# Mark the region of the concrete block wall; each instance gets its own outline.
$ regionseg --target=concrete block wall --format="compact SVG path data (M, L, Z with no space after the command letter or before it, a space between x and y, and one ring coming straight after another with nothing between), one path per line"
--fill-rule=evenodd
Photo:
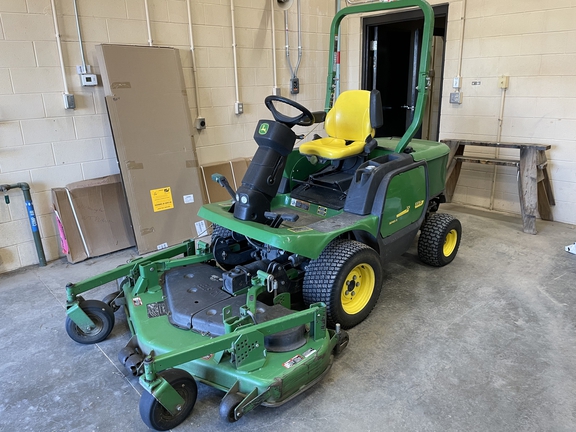
M543 142L554 145L549 154L552 182L557 201L553 216L559 221L576 224L576 199L571 192L576 182L576 76L573 72L576 66L576 1L568 0L527 1L523 0L467 0L462 68L464 101L462 105L449 105L448 98L458 66L463 0L431 0L432 5L449 3L449 9L440 138L496 139L501 93L496 84L499 75L510 75L510 87L507 93L502 136L503 141ZM62 83L49 0L3 0L0 4L0 183L30 182L48 260L60 257L49 189L76 181L119 172L101 87L80 87L75 65L81 64L72 1L56 0L68 85L76 97L76 110L64 110L62 99ZM192 121L199 115L206 118L207 128L194 134L200 164L253 155L255 148L252 137L258 118L270 118L262 99L272 92L273 82L269 0L235 0L239 76L239 100L244 103L244 115L234 115L235 101L230 10L230 0L191 0L200 100L197 105L192 74L185 0L149 0L153 44L178 47L181 53ZM98 71L93 48L98 43L147 44L144 0L78 0L86 61ZM335 8L333 1L302 1L303 55L299 73L302 92L293 98L313 110L323 109L330 24ZM0 204L0 273L37 263L21 193L10 191L11 205ZM344 20L342 44L342 90L359 87L361 79L362 20L358 17ZM465 166L455 196L456 201L487 207L490 200L492 167ZM515 170L498 167L495 209L519 213ZM277 80L284 96L289 95L289 73L285 61L283 12L275 11ZM289 11L291 58L297 60L296 6ZM472 81L480 81L481 85L472 87Z
M449 4L440 127L440 139L458 138L496 141L502 91L497 85L500 75L510 76L510 83L506 95L501 138L502 142L548 143L553 147L547 154L556 204L553 208L554 220L572 224L576 224L576 196L573 192L576 183L576 58L576 0L527 1L523 0L467 0L465 9L463 0L428 0L431 5ZM454 202L489 208L491 197L494 167L477 164L464 164L454 196ZM516 168L497 167L493 209L520 214ZM362 25L361 16L349 21L347 40L351 62L345 67L352 87L361 82L361 71ZM452 91L453 79L458 73L461 33L464 17L465 21L462 66L462 81L463 103L459 105L449 104L449 95ZM467 154L494 157L495 149L467 150ZM518 157L518 150L503 151L499 153L503 157ZM482 83L472 86L472 81Z
M463 9L461 0L452 0L449 6L440 138L457 138L496 141L502 91L497 84L499 75L510 76L509 88L506 93L501 142L549 143L553 147L547 154L556 204L553 210L555 221L576 224L576 197L573 192L576 178L576 47L576 2L572 0L527 1L523 0L467 0L462 67L462 81L463 103L459 105L449 104L449 94L452 90L452 80L457 74ZM453 199L458 202L489 208L494 167L465 163ZM520 212L515 168L497 167L494 209L516 213ZM476 149L469 154L493 156L495 149ZM518 151L501 152L501 156L518 156ZM481 85L472 85L473 81L480 81ZM432 0L432 4L447 3Z
M62 97L63 83L60 69L50 0L1 0L0 5L0 184L26 182L30 184L47 260L61 256L52 207L50 190L76 181L119 173L102 87L81 87L76 70L81 60L72 0L55 0L69 91L75 95L77 109L65 111ZM234 115L235 92L233 66L230 0L190 0L200 99L198 105L195 97L188 29L186 0L148 0L153 44L180 48L192 120L199 116L206 117L207 129L194 133L199 162L203 164L252 155L256 148L252 138L258 118L272 118L263 103L264 97L272 93L273 83L270 0L234 0L238 67L239 99L244 105L244 115ZM144 0L77 0L86 61L99 73L95 53L95 44L108 43L148 45ZM313 110L323 110L329 27L335 6L333 2L302 2L302 59L299 71L300 93L293 98ZM21 192L13 189L9 193L11 205L0 204L0 273L38 263ZM285 59L284 13L275 8L277 83L284 96L289 96L289 73ZM294 65L297 57L297 27L295 3L289 11L291 57Z

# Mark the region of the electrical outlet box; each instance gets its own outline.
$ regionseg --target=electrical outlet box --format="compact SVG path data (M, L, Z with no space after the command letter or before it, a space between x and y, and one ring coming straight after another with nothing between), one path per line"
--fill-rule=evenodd
M280 87L273 87L273 95L277 96L281 96L281 91Z
M299 92L299 78L295 77L290 80L291 94L298 94Z
M509 86L509 76L500 76L498 82L498 87L502 89L507 89Z
M454 92L450 93L450 103L453 104L461 104L462 102L463 95L462 92Z
M241 102L236 102L235 105L235 114L238 115L242 114L243 112L243 103Z
M92 73L91 66L86 64L87 65L77 65L76 68L77 72L79 75L86 74L90 74Z
M81 85L84 86L95 86L98 84L97 75L95 74L82 74L80 75L81 81Z
M201 130L206 128L206 122L205 118L201 117L197 117L195 122L195 126L197 130Z
M453 82L453 88L458 89L460 88L460 77L458 76L459 77L454 77Z
M65 109L74 109L76 108L74 95L72 94L63 94L64 103Z

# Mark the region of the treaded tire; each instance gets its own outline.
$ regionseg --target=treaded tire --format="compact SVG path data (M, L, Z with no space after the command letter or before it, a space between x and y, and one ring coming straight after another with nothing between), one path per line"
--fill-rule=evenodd
M428 216L422 226L420 236L418 242L418 255L421 261L432 266L441 267L446 265L453 261L458 251L462 233L461 223L453 216L449 214L435 213Z
M380 295L382 284L382 266L379 254L373 249L362 243L352 240L337 239L331 242L316 260L311 260L305 272L303 284L303 302L308 306L313 303L322 302L326 304L328 325L333 328L337 322L345 329L351 328L363 321L370 313L374 307ZM345 303L349 285L352 279L352 275L356 275L368 282L358 285L357 299L365 299L350 305ZM351 304L355 301L353 297L348 297Z
M211 239L215 239L217 237L226 239L227 238L232 237L233 232L229 229L223 227L219 225L213 224L213 230L211 235Z

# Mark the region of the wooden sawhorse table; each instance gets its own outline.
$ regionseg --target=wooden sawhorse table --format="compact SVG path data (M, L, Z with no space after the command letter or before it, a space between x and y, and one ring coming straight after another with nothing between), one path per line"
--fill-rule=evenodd
M516 166L518 171L518 186L521 211L523 222L523 232L531 234L537 234L535 223L537 208L542 220L553 220L551 205L556 205L547 169L547 160L545 151L552 147L546 144L514 143L503 143L450 139L441 141L450 147L446 183L446 200L451 202L460 172L462 162L480 163L489 165ZM474 146L513 149L520 149L520 159L489 158L469 156L464 156L465 146Z

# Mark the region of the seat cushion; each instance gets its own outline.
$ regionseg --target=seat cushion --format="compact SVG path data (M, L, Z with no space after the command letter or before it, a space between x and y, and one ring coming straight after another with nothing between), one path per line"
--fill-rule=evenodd
M354 141L347 144L346 140L337 138L327 137L304 143L299 148L300 153L307 156L317 156L318 158L332 160L342 159L362 153L364 149L365 143L364 141Z
M371 123L371 92L364 90L350 90L342 93L337 99L332 109L326 114L325 123L325 131L329 136L300 145L300 153L309 156L313 155L323 159L334 160L347 158L363 153L367 137L375 135L375 131Z

